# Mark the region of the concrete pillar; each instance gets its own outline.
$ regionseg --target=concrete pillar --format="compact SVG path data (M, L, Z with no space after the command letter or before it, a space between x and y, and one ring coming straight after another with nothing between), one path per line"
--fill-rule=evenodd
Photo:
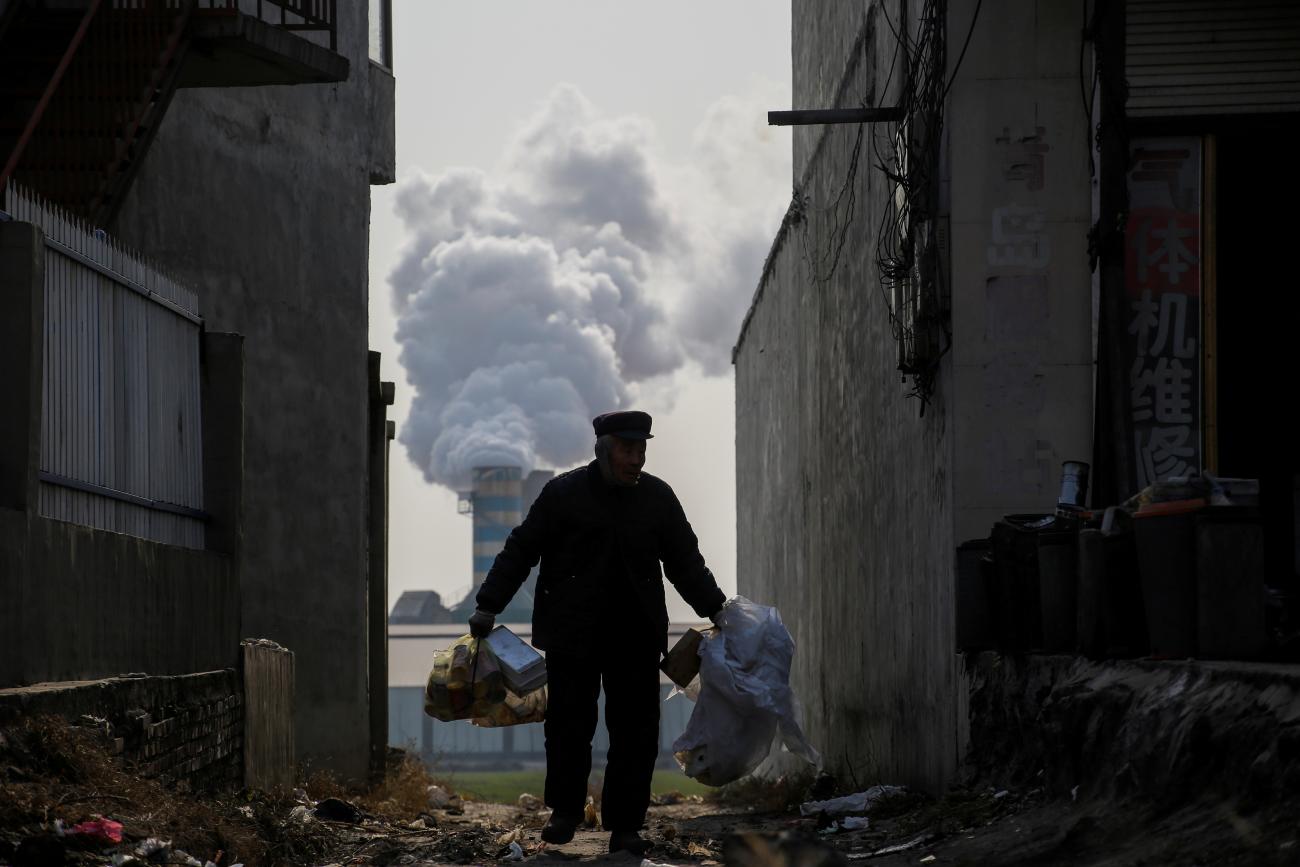
M0 426L0 507L35 512L37 508L42 406L43 314L45 250L43 231L33 224L18 222L0 222L0 418L5 420Z
M370 773L373 778L382 777L385 771L388 735L387 584L388 517L388 445L390 437L390 423L386 420L387 408L394 403L395 387L393 383L380 381L381 353L371 351L368 356L369 392L369 466L368 615L367 622Z
M244 461L244 337L238 334L205 331L202 336L202 402L204 498L206 511L210 517L206 531L207 549L230 555L238 565L242 541Z

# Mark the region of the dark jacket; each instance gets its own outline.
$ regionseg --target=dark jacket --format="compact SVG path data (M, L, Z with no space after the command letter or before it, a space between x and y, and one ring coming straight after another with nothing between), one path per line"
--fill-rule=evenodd
M622 488L606 484L596 462L558 476L546 484L523 522L511 532L477 594L477 607L496 614L503 610L540 558L533 618L533 645L544 650L589 649L593 635L602 629L645 634L666 651L668 622L662 578L664 574L699 617L707 618L722 608L725 598L698 549L698 541L672 489L662 480L643 472L636 487Z

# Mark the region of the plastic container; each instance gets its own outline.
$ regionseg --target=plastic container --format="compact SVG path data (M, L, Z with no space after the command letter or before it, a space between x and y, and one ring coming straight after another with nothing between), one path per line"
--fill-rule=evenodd
M1260 656L1266 648L1264 531L1257 508L1237 506L1208 507L1195 515L1197 614L1197 645L1199 656L1208 659L1251 659Z
M958 651L969 651L990 649L995 646L993 623L990 610L989 583L992 573L991 542L988 538L963 542L957 549L957 585L956 638Z
M1203 499L1154 504L1139 511L1134 519L1142 589L1151 653L1155 657L1177 659L1195 656L1197 652L1197 622L1196 515L1204 506Z
M1077 544L1077 598L1076 615L1077 651L1093 659L1128 658L1147 655L1149 651L1144 603L1140 582L1135 538L1132 532L1105 533L1096 529L1081 529Z
M1077 532L1045 532L1038 535L1038 556L1040 611L1042 627L1042 649L1050 652L1065 653L1075 652L1077 642Z
M1045 649L1042 583L1042 548L1073 544L1073 531L1060 532L1054 515L1038 514L1009 515L994 525L992 538L995 572L990 600L996 643L1001 650L1024 651ZM1054 611L1051 621L1053 646L1073 647L1074 641L1074 625L1068 624L1060 635L1060 617L1055 613L1059 602L1058 586L1053 585L1049 601ZM1048 561L1055 567L1057 552L1049 552Z

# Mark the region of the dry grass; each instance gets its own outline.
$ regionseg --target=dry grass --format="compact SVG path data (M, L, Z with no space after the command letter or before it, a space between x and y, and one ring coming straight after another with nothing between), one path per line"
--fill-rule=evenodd
M70 825L98 814L123 822L129 840L152 836L172 840L175 846L201 858L214 859L217 854L236 855L249 866L265 864L270 842L260 836L255 821L239 813L234 799L204 798L182 795L153 780L142 779L130 773L108 755L101 737L95 732L71 726L58 717L32 717L0 730L0 828L10 846L25 836L38 835L58 818Z
M435 778L421 760L412 754L402 752L400 756L390 760L385 778L377 785L358 796L357 803L363 810L393 821L410 821L429 809L427 792L429 785L440 784L451 790L449 786Z
M708 796L708 800L721 804L751 806L762 812L783 812L795 809L804 801L812 779L812 773L796 774L783 775L774 780L753 776L748 776L717 789Z
M195 857L224 865L241 861L249 867L304 864L318 861L338 842L325 825L287 820L297 802L289 792L187 793L136 775L108 754L102 737L92 730L75 727L58 717L33 717L0 729L0 863L6 863L15 846L26 837L46 835L56 818L70 825L100 814L123 823L127 841L158 836ZM386 777L371 789L348 789L333 775L320 771L309 774L303 786L313 800L334 797L349 799L370 814L389 821L409 822L427 809L427 787L437 781L415 757L394 750Z

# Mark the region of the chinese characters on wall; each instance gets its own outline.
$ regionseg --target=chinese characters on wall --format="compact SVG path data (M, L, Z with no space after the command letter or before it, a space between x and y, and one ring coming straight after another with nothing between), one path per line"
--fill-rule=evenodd
M1126 229L1126 295L1128 306L1126 340L1128 367L1128 419L1134 451L1135 491L1156 481L1198 470L1201 465L1201 248L1201 144L1199 138L1153 138L1133 140L1129 174L1130 211Z

